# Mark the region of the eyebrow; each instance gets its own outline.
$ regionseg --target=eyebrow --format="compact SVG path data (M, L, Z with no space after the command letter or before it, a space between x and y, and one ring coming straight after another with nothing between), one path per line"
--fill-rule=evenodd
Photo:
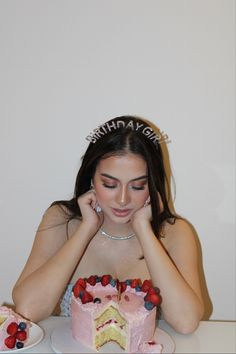
M118 181L119 181L119 179L106 173L101 173L101 176L106 177L110 179L112 179ZM143 175L143 176L138 177L130 180L130 182L131 182L143 179L147 179L148 176L147 175Z

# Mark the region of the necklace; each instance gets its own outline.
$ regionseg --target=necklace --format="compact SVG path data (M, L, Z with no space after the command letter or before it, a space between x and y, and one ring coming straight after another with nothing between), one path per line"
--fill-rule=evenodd
M108 237L109 239L116 240L127 240L135 236L135 233L129 234L131 235L123 236L114 236L107 233L102 229L100 229L101 234L104 236Z

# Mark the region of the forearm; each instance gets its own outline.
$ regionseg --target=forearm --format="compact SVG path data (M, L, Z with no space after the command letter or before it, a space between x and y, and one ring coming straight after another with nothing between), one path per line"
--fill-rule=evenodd
M13 299L16 306L16 310L23 315L35 322L47 317L51 314L59 300L70 278L81 258L88 244L88 231L83 228L83 226L80 226L72 237L44 264L18 283L13 290Z
M160 288L162 299L162 312L166 321L177 331L183 333L191 332L197 327L203 312L203 307L201 299L197 295L181 274L170 258L160 241L155 236L150 225L147 224L138 228L139 239L144 253L144 257L148 267L153 283Z

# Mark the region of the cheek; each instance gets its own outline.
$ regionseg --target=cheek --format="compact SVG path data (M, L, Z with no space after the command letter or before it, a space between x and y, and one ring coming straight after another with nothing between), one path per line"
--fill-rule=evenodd
M96 190L96 194L98 202L103 203L105 203L111 199L112 195L111 190L106 190L105 188L101 187L97 187Z
M135 195L135 199L134 199L137 204L143 205L145 203L149 196L149 192L147 191L144 192L139 194L137 194Z

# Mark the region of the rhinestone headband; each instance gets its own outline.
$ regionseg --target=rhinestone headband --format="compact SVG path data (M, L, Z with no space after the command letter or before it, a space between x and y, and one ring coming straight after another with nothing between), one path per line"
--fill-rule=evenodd
M122 120L120 120L107 122L95 129L89 134L86 138L89 142L96 143L96 141L100 139L103 136L117 129L121 128L130 129L134 131L138 131L142 133L143 134L155 144L158 143L160 144L164 142L169 143L170 141L168 135L163 132L156 134L153 129L145 124L139 122L133 121L132 118L129 122Z

